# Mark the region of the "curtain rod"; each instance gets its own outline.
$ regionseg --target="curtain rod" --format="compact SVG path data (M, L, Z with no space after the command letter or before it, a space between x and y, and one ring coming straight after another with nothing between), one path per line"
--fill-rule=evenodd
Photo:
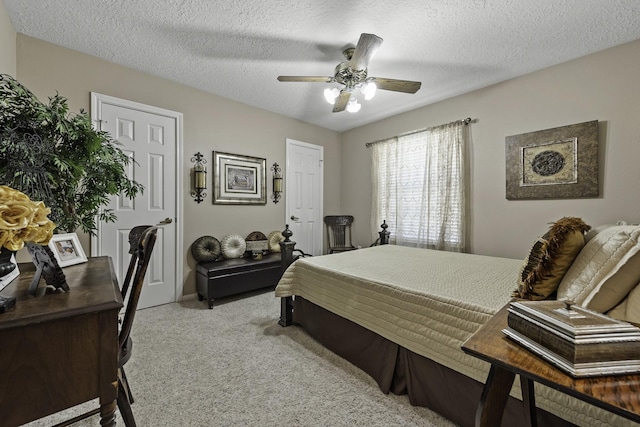
M398 135L383 139L372 142L366 143L365 146L368 147L375 144L387 141L392 138L396 137L400 137L407 136L417 133L426 131L444 125L437 125L439 126L434 126L420 129L408 132ZM467 118L455 121L445 124L446 125L454 124L459 123L463 123L464 125L468 125L471 123L476 123L479 119L472 119L468 116Z

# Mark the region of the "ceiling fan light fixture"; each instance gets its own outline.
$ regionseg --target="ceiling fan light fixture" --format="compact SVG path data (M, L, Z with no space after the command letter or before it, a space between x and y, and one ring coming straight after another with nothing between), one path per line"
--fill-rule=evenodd
M348 103L346 107L346 110L351 113L355 113L359 111L361 108L361 106L355 98L351 98Z
M377 86L374 82L369 82L367 83L366 83L362 86L361 91L364 96L365 100L369 100L373 98L376 94Z
M366 100L370 100L375 96L377 89L415 94L420 88L422 82L376 77L368 77L368 66L383 40L374 34L362 33L356 47L345 49L343 53L347 60L339 63L334 69L333 77L325 76L278 76L277 80L283 82L313 82L337 84L340 88L328 88L324 90L324 96L327 102L333 106L332 113L338 113L346 110L352 113L358 112L362 106L354 99L360 95Z
M324 95L326 100L329 104L334 105L337 97L338 97L340 93L339 89L335 88L326 88L324 91Z

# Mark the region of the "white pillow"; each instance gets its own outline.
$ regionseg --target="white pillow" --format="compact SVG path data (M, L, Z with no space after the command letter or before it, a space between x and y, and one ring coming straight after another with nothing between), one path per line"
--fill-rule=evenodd
M604 224L596 227L592 227L585 235L585 243L586 243L592 239L595 235L604 230L611 227L615 226L615 224ZM624 225L622 224L617 224L620 225Z
M604 224L599 226L593 227L585 234L585 243L592 239L596 234L606 229L607 228L618 226L622 226L631 225L636 226L639 224L629 224L625 221L621 220L619 220L614 224Z
M598 233L584 246L563 278L558 288L557 298L571 300L579 305L602 313L609 310L619 303L640 280L640 226L610 226Z
M640 286L636 285L622 301L615 307L606 314L616 319L634 323L636 324L640 324Z
M224 236L220 242L222 254L225 259L231 259L244 257L243 256L246 249L246 243L245 239L241 236L237 234L231 234Z

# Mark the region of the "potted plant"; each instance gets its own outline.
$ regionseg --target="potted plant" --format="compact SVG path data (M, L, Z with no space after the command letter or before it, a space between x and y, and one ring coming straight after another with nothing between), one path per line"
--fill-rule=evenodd
M46 103L41 102L25 87L9 75L1 74L0 79L0 183L23 192L33 200L42 201L52 210L49 217L56 225L56 232L73 232L77 229L93 234L96 228L96 218L102 221L115 221L116 217L112 210L103 208L107 205L110 196L121 194L131 198L143 190L142 185L128 178L125 167L133 160L118 147L119 143L106 132L94 129L88 114L82 110L78 113L71 113L66 99L57 93Z

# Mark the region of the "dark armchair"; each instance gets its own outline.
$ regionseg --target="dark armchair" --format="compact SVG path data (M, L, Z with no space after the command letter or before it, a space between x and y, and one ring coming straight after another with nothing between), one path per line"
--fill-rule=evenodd
M352 244L351 231L351 226L354 220L354 217L350 215L332 215L324 217L324 222L326 226L328 241L328 247L329 253L334 253L358 249Z

